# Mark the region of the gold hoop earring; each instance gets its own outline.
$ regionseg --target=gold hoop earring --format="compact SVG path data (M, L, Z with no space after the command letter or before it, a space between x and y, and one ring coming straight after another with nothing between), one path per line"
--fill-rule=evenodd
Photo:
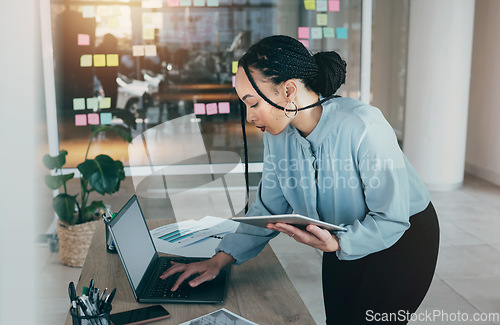
M287 103L284 108L284 112L285 116L291 119L295 117L296 116L298 112L298 108L296 104L292 101L292 102ZM293 109L289 109L287 108L291 103L294 107ZM290 114L288 113L291 112Z

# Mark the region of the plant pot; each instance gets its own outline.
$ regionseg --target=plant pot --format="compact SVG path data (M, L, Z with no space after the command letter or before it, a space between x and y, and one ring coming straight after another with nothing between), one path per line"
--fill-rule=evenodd
M73 267L82 267L88 252L89 247L95 230L100 220L92 221L81 224L74 225L70 225L64 222L60 221L57 224L57 232L59 240L59 259L62 264Z

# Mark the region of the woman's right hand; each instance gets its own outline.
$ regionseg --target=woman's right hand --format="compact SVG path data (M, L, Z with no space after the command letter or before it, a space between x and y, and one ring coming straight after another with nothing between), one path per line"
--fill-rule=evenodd
M190 281L189 284L191 287L195 287L201 284L201 283L215 279L223 267L236 261L232 256L223 252L219 252L209 260L187 264L172 262L172 266L160 276L161 279L165 279L174 274L178 273L182 273L179 277L174 285L172 286L171 291L176 291L183 281L195 274L199 274L199 276Z

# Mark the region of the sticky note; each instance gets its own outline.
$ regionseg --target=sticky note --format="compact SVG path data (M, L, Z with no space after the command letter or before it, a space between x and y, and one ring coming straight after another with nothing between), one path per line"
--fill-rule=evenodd
M334 28L328 27L324 27L323 30L323 34L324 38L333 38L335 37L334 32Z
M178 0L168 0L168 6L171 7L179 7L180 5L180 1Z
M133 56L144 56L145 54L145 49L143 45L134 45L132 48Z
M76 114L75 117L75 125L78 126L86 126L87 124L87 115L85 114Z
M85 54L81 56L80 61L80 66L83 67L91 67L92 65L92 55L88 54Z
M112 121L112 114L110 113L101 113L100 115L101 125L110 125Z
M188 7L192 5L192 1L190 0L180 0L180 6L184 7Z
M119 28L119 21L117 17L112 17L107 20L107 24L108 28L112 29L116 29Z
M217 103L208 103L210 104L206 104L206 114L208 115L212 115L217 114Z
M94 66L97 67L104 67L106 64L106 58L105 54L95 54L94 57Z
M348 37L348 35L347 28L336 28L336 31L337 39L347 39Z
M154 33L154 29L152 28L143 28L143 39L146 40L154 40L155 36Z
M94 98L87 98L87 109L90 109L97 110L98 106L98 102L97 98L93 97Z
M232 64L232 73L235 74L237 73L238 67L238 61L233 61Z
M316 5L316 9L317 11L321 11L323 12L328 11L328 4L327 0L317 0Z
M74 98L73 101L73 109L76 110L85 110L85 98Z
M309 49L309 40L298 40L308 49Z
M205 0L193 0L193 6L197 7L201 7L205 6Z
M111 12L109 6L97 6L97 16L102 17L106 17L110 16Z
M94 6L83 6L82 9L83 12L82 13L83 18L91 18L95 17L95 10Z
M118 66L119 64L119 58L118 54L107 54L106 56L107 66Z
M314 0L304 0L304 5L306 10L316 10L316 1Z
M318 27L319 26L327 26L328 24L328 14L324 13L318 13L316 19Z
M153 14L151 13L143 13L142 18L142 22L144 26L149 26L153 24Z
M92 113L87 115L88 119L88 124L91 125L99 125L99 114L95 113Z
M219 0L207 0L207 6L210 7L218 7L219 5Z
M156 12L152 14L152 27L155 28L162 28L163 26L163 13L161 12Z
M237 77L233 76L232 77L232 86L234 89L235 85L235 78Z
M195 103L194 106L194 113L197 115L204 115L206 114L205 109L205 104L203 103Z
M78 34L78 45L81 46L86 46L90 45L90 35L88 34Z
M331 11L336 12L340 11L340 1L338 0L329 0L328 3L328 10Z
M156 45L146 45L144 46L145 52L145 56L149 56L149 57L153 56L157 56L157 49Z
M145 8L161 8L163 3L163 1L161 0L142 0L142 7Z
M99 103L99 108L102 109L106 109L111 107L111 98L109 97L102 97Z
M228 102L221 102L217 104L219 105L218 106L219 114L229 114L230 112L230 103Z
M112 6L111 9L111 15L114 17L118 17L122 15L122 11L120 6Z
M308 27L298 27L298 38L301 39L308 39L310 36L310 28Z
M323 32L322 27L312 27L310 31L311 31L311 38L314 39L322 39L323 37Z

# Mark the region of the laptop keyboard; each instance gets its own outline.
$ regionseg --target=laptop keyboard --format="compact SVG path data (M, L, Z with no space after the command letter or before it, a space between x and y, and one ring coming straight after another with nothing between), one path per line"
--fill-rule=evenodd
M170 290L173 286L177 280L181 273L176 273L163 280L158 277L151 290L149 296L151 298L176 298L180 299L189 297L191 292L191 288L188 283L199 275L193 275L184 281L175 292ZM161 267L160 275L168 269L173 264L169 263L172 261L185 264L189 263L198 262L206 259L200 258L176 257L170 258L163 258L163 263Z

